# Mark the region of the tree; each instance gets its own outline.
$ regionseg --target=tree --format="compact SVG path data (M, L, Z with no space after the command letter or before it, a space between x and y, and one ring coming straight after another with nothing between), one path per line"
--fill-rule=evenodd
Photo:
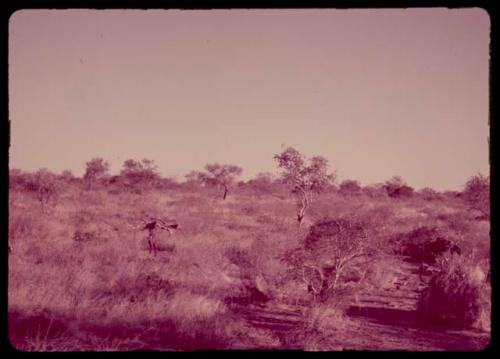
M393 176L387 183L389 183L397 187L401 187L406 185L406 182L403 177L396 175L397 176Z
M62 181L66 182L70 182L74 180L75 178L75 177L71 170L67 169L63 171L60 176L59 176Z
M348 195L357 195L361 193L362 189L362 188L359 182L355 180L351 180L347 179L349 180L345 180L340 184L339 189L341 194Z
M57 197L56 176L45 168L42 168L37 171L34 176L34 182L32 185L32 189L36 191L38 201L40 202L42 212L45 213L46 212L46 208L49 203L53 203L55 205Z
M194 184L195 183L199 183L200 176L201 172L192 170L194 171L191 171L184 176L186 180L186 183Z
M119 176L123 177L128 184L131 185L143 184L150 185L157 181L160 177L158 173L158 169L153 160L144 159L141 161L136 161L132 159L124 161L122 170Z
M384 188L384 184L382 183L378 183L366 186L362 189L363 193L368 196L372 198L383 197L387 196L386 190Z
M217 163L212 164L207 164L205 167L206 172L199 172L197 175L200 182L206 185L213 186L220 186L224 189L223 196L223 200L225 200L229 191L229 187L233 184L236 178L240 176L242 172L242 168L234 165L221 165Z
M466 183L462 194L462 198L474 209L478 210L483 213L486 217L490 217L490 178L488 175L487 177L479 173L479 174L472 176Z
M91 189L96 180L106 175L109 170L109 163L101 158L94 158L86 163L86 171L84 175L84 179L86 180L88 185L88 189Z
M313 193L322 193L334 179L334 175L327 174L328 162L323 156L315 156L308 160L298 151L292 147L288 147L282 153L274 155L274 159L278 162L278 167L282 169L282 177L285 184L288 185L292 193L296 195L298 200L298 208L297 219L300 226L307 209L312 202L312 197Z
M410 197L413 196L414 189L406 184L405 180L400 176L393 176L390 180L386 181L384 187L389 197L396 198Z

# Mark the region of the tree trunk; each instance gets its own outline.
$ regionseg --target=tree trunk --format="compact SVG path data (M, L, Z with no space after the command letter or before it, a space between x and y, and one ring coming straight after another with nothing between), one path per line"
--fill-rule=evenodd
M87 189L90 190L92 189L92 178L89 177L88 180Z
M303 191L301 188L301 206L297 215L297 218L299 226L300 226L303 219L305 215L307 207L308 207L309 203L309 201L307 197L307 194L304 189Z
M227 186L223 185L224 189L223 200L225 200L228 193L228 190Z

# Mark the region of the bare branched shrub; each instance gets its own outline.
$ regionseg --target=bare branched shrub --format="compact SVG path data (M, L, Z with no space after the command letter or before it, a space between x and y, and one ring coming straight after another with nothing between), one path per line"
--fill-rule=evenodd
M363 271L368 268L361 265L372 251L367 245L365 228L360 224L343 219L324 219L314 224L304 242L302 263L303 277L308 286L308 290L318 299L322 301L335 297L344 287L349 276L357 276L360 280L363 276Z
M296 195L298 202L298 207L297 220L300 225L306 213L306 211L311 204L313 199L313 193L323 193L327 187L334 182L335 176L327 173L328 166L328 162L323 156L315 156L310 159L307 166L305 157L293 147L288 147L282 153L274 155L274 158L277 162L279 167L283 170L282 175L283 182L288 185L292 193Z

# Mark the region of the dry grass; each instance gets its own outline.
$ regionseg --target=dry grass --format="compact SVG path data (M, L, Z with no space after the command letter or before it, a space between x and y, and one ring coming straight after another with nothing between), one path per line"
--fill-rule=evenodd
M42 214L34 195L11 188L9 206L9 286L8 290L10 338L14 346L24 351L119 350L147 349L170 350L205 348L254 348L264 341L276 343L273 333L250 329L244 319L233 312L227 298L244 297L247 286L256 286L276 303L306 303L312 299L288 255L300 246L312 223L327 216L363 223L368 234L367 240L384 248L395 234L432 224L460 232L465 241L473 241L470 252L473 263L484 263L489 253L489 226L470 219L462 227L457 224L467 215L461 206L440 201L408 200L392 200L386 197L374 198L365 196L347 197L330 194L316 198L301 228L296 225L294 199L279 192L271 194L234 190L225 201L204 188L132 191L121 188L99 188L88 192L75 184L63 187L57 205ZM321 339L350 324L343 307L331 304L313 305L308 310L307 325L302 333L305 347L314 350L328 349ZM148 253L145 233L133 228L134 221L146 214L176 219L181 227L173 236L163 235L158 239L172 251L160 251L156 257ZM378 280L380 287L390 280L390 275L381 269ZM473 318L477 321L486 315L480 313Z

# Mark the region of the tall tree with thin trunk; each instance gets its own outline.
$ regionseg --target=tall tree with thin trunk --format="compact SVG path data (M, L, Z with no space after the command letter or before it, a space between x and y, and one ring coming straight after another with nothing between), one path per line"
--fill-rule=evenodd
M34 178L33 189L36 189L37 194L37 198L41 205L42 213L45 213L49 203L55 205L57 197L57 193L56 180L57 176L45 168L41 168L35 173Z
M84 175L84 179L85 179L87 183L87 187L90 191L96 181L97 180L105 175L109 170L109 163L101 158L94 158L86 163L86 171Z
M306 213L306 211L311 204L313 199L313 193L322 193L328 186L334 182L336 176L327 173L328 167L328 162L323 156L314 156L308 160L298 151L292 147L287 147L283 152L274 156L279 168L283 169L282 176L283 180L290 188L292 193L296 195L298 200L298 207L297 220L300 225Z

